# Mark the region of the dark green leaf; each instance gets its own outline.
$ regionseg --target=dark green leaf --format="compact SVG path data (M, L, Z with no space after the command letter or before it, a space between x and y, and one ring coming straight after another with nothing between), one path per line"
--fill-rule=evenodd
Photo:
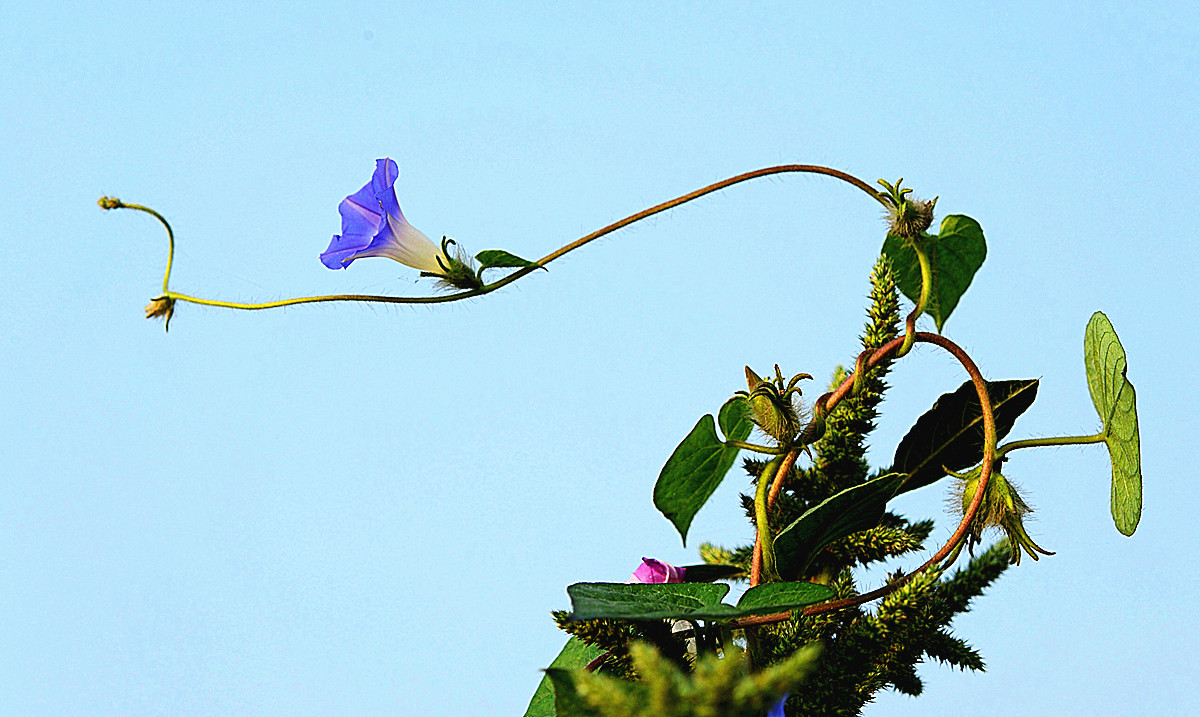
M502 250L485 250L478 253L475 258L480 263L480 269L495 268L517 268L536 267L543 268L540 264L524 259Z
M1112 465L1111 511L1117 528L1124 535L1133 535L1140 519L1142 503L1142 481L1140 459L1140 439L1136 408L1136 396L1134 388L1126 376L1126 354L1110 321L1102 312L1096 312L1090 320L1085 333L1085 364L1089 389L1095 407L1103 423L1105 438Z
M833 593L828 587L806 583L772 583L749 589L736 607L720 602L729 589L729 585L702 583L647 584L598 583L578 583L567 588L573 607L572 618L577 620L601 618L639 620L662 619L709 620L730 620L753 615L777 613L799 608L828 599Z
M545 676L550 680L554 687L553 691L555 712L551 714L567 717L590 717L598 713L585 704L579 697L576 688L576 678L579 673L571 670L556 668L548 668Z
M804 582L775 582L752 587L744 593L737 606L739 611L745 614L770 614L799 608L828 600L834 596L834 591L827 586Z
M925 312L933 318L939 333L986 258L986 243L980 224L966 215L950 215L944 218L938 235L923 234L920 240L930 261L933 275L932 289ZM922 282L918 256L910 241L890 234L885 238L882 253L890 259L895 273L897 286L915 304L919 300Z
M576 637L571 637L558 655L551 664L550 668L565 671L579 670L604 653L601 649L587 644ZM555 688L548 674L540 681L523 717L556 717L555 702Z
M601 618L641 619L680 618L701 609L717 605L729 590L729 586L725 584L698 583L641 584L606 583L578 583L568 587L567 591L572 601L572 619L579 620Z
M777 570L785 580L798 578L821 550L830 543L853 533L874 528L884 513L886 504L895 494L903 479L903 475L888 474L837 493L809 510L778 534L774 541Z
M753 424L750 418L749 406L745 397L735 396L724 403L718 414L718 424L721 431L727 440L745 440L750 434L753 428Z
M680 567L684 572L684 582L711 582L745 575L745 570L739 566L716 564L701 564Z
M937 481L946 475L944 468L960 472L981 462L984 445L984 433L981 408L977 391L971 381L966 381L956 391L940 396L931 409L920 417L898 446L891 471L908 475L900 492L911 491ZM996 424L997 440L1002 439L1012 428L1016 420L1035 400L1039 379L987 381L988 391Z
M718 437L713 415L704 415L675 450L661 471L653 492L653 504L675 525L685 544L688 529L695 515L717 488L733 464L739 451L737 447L727 445ZM722 430L726 432L726 439L742 441L749 435L752 425L746 416L745 398L735 397L725 403L719 413Z

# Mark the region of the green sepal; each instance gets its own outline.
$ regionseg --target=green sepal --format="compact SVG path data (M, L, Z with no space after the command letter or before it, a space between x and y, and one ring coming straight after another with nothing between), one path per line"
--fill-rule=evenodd
M1126 536L1133 535L1140 520L1142 501L1142 482L1140 456L1140 437L1136 409L1136 391L1126 376L1127 365L1126 354L1110 321L1104 313L1097 311L1091 318L1086 328L1084 344L1085 362L1089 391L1096 410L1102 421L1105 442L1109 450L1112 467L1111 512L1117 529Z
M982 410L974 384L968 380L953 392L944 394L915 423L898 446L891 471L907 475L900 492L907 492L930 484L946 476L945 469L959 471L972 467L981 461L984 448L984 434ZM986 381L996 426L997 440L1002 439L1012 428L1016 420L1035 401L1039 379Z
M943 218L938 235L923 233L918 240L932 265L932 287L925 311L935 322L939 333L986 258L986 242L980 224L966 215L950 215ZM892 262L897 286L910 301L917 303L921 294L922 282L919 259L911 241L890 233L885 239L881 253Z
M747 415L746 399L735 396L725 403L719 411L719 418L716 422L711 414L704 415L684 440L679 444L662 469L654 487L653 500L655 506L676 527L685 545L688 529L696 514L720 484L732 466L740 449L726 444L717 434L716 426L718 422L727 440L744 441L749 435L753 426Z
M561 670L565 672L581 670L604 652L600 648L589 645L576 637L571 637L547 670ZM555 708L556 690L551 678L548 673L540 682L532 697L523 717L556 717L558 713Z
M887 503L896 493L905 476L898 474L888 474L842 491L810 509L789 525L774 538L777 571L784 580L793 580L801 575L825 546L848 535L875 527L883 515Z
M572 602L572 620L581 620L601 618L639 620L663 619L702 620L730 620L753 615L778 613L799 608L829 599L834 592L828 587L811 583L791 582L760 585L746 591L736 607L720 602L730 589L726 584L694 583L633 584L615 583L577 583L566 588Z
M479 271L491 268L525 268L529 267L546 269L536 262L527 260L503 250L483 250L474 257L479 264Z

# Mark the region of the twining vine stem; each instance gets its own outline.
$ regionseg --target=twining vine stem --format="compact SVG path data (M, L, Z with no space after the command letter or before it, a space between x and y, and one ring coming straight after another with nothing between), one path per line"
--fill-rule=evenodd
M405 304L447 303L490 293L514 282L553 261L597 239L642 220L742 182L777 174L806 173L826 175L851 184L885 206L890 207L887 197L862 180L842 171L818 165L788 164L758 169L727 178L628 216L580 238L543 257L533 266L521 268L491 284L457 293L422 297L358 294L319 295L256 303L234 302L202 298L171 291L169 287L175 244L173 230L165 218L154 210L141 205L125 203L116 198L102 197L99 203L103 209L128 208L153 215L167 229L169 245L161 298L211 306L245 310L262 310L308 303L348 301ZM914 341L934 343L957 357L970 375L979 395L985 431L985 449L978 489L957 530L947 543L919 569L876 590L853 598L810 606L802 611L806 616L866 603L896 590L918 573L938 563L959 547L984 497L996 454L996 435L994 418L984 379L969 356L954 343L938 335L915 331L915 323L929 298L929 259L918 249L923 281L920 301L906 320L906 332L874 352L868 359L858 358L855 372L834 391L824 396L819 411L829 412L853 389L865 370L873 367L893 353L898 357L906 354ZM769 485L766 506L774 504L801 448L792 446L780 457ZM742 619L731 623L730 627L749 627L785 620L790 612ZM763 571L763 547L756 538L751 574L751 586L759 583ZM1033 445L1055 445L1055 439L1041 439L1040 444L1031 441L1008 444L1004 450L1013 450ZM1101 441L1104 437L1100 435L1058 441L1075 443Z
M830 176L853 185L887 207L885 196L860 179L842 171L818 165L788 164L763 168L730 177L633 214L573 241L537 261L535 266L521 268L497 281L479 288L449 294L420 297L403 297L386 295L344 294L299 297L259 303L249 303L207 299L170 291L168 286L174 250L174 237L170 226L164 218L152 209L139 205L125 203L116 198L102 197L99 203L103 209L127 208L145 212L155 216L167 229L170 239L170 248L161 298L203 305L244 310L262 310L311 303L350 301L401 304L426 304L447 303L490 293L512 283L570 252L606 235L642 220L742 182L773 175L789 173L806 173Z
M984 450L979 483L973 499L957 529L947 542L918 569L893 580L876 590L853 597L809 606L799 612L806 616L818 614L860 605L888 595L904 585L917 575L940 562L960 547L983 500L995 461L997 436L994 415L986 382L978 368L968 354L954 342L939 335L926 332L914 332L913 340L936 345L952 354L961 363L971 379L979 398L984 428ZM792 612L744 618L728 623L731 628L743 628L785 621ZM874 352L863 366L869 370L897 350L906 340L901 335ZM856 377L850 376L824 400L824 411L830 411L852 391Z

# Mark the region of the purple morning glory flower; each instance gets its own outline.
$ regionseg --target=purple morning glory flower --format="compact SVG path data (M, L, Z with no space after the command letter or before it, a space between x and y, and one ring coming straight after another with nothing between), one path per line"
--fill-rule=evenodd
M682 583L684 579L685 568L676 567L665 562L650 558L643 558L642 564L632 574L629 583Z
M399 174L397 164L389 158L377 159L377 166L371 181L357 192L343 200L339 206L342 222L342 234L334 236L325 252L320 255L321 262L330 269L344 268L356 259L370 257L387 257L424 272L440 275L446 273L451 261L437 245L406 221L399 206L393 186Z

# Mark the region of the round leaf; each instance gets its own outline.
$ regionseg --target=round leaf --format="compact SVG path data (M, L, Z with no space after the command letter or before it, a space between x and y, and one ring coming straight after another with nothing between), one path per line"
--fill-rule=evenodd
M1136 396L1134 388L1126 376L1126 354L1110 321L1104 313L1098 311L1091 317L1085 333L1084 350L1088 386L1095 408L1103 423L1103 430L1112 465L1111 511L1117 528L1124 535L1133 535L1140 519L1142 502L1142 481L1140 459L1140 438L1136 410Z

